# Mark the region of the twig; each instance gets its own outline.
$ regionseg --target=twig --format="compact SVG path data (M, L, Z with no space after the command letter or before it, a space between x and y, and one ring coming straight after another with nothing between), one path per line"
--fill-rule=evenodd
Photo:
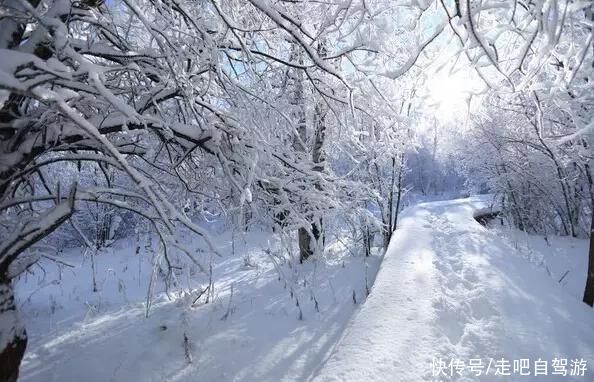
M558 283L561 283L566 276L570 273L570 270L567 270L558 281Z
M226 320L229 316L231 312L232 301L233 297L234 287L232 283L231 285L231 289L229 301L226 313L221 317L221 320Z

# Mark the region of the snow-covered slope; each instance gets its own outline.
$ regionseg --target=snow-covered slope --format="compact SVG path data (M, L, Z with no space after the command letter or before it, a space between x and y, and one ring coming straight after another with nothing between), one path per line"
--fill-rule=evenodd
M223 257L213 257L214 300L205 305L205 293L196 305L191 303L208 282L208 277L196 271L178 275L178 282L188 294L180 296L174 291L167 298L162 281L156 280L154 303L149 317L145 318L145 301L152 268L150 251L135 253L136 242L130 241L119 242L95 258L98 292L92 292L90 259L83 257L77 249L62 256L74 268L43 262L44 271L22 278L17 285L19 304L29 335L29 344L21 369L21 380L29 382L72 381L98 382L109 381L294 381L307 379L337 341L357 306L353 302L353 294L358 304L365 300L367 285L372 283L381 259L378 253L368 258L356 253L347 236L339 242L330 241L325 255L301 265L285 253L277 236L261 232L250 232L242 239L237 237L232 250L232 235L228 232L214 238Z
M538 269L493 231L489 231L474 221L473 213L487 205L487 199L471 198L450 201L420 204L404 211L369 297L348 326L341 340L325 363L314 376L315 381L407 381L430 380L573 380L594 381L594 371L587 370L584 377L570 374L582 374L572 360L586 360L587 369L594 369L594 312L564 290L544 269ZM535 366L541 373L544 362L547 366L546 374L535 376ZM482 366L469 369L469 361ZM562 360L568 360L563 377Z

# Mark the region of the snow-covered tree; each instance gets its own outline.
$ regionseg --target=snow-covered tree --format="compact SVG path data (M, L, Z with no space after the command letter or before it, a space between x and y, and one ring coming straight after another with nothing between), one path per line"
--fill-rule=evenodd
M345 78L343 62L362 63L354 58L361 52L374 54L368 35L385 3L322 4L318 2L224 1L131 0L101 1L48 0L44 1L4 0L0 22L0 214L0 282L1 296L0 373L9 380L16 379L27 336L15 310L12 281L45 254L39 242L71 220L74 236L81 236L86 246L102 246L114 237L113 211L126 210L148 221L162 243L164 262L170 266L171 249L185 250L175 234L180 225L209 242L207 232L191 218L192 210L201 210L201 204L217 203L219 208L246 212L250 205L260 204L274 219L282 215L285 228L301 231L304 258L319 246L323 215L341 208L340 195L347 195L344 181L334 176L323 160L328 126L344 126L340 118L357 112L353 100L354 87ZM91 236L88 227L79 228L84 208L99 226ZM200 264L201 259L186 251L192 263ZM376 68L361 67L366 73Z

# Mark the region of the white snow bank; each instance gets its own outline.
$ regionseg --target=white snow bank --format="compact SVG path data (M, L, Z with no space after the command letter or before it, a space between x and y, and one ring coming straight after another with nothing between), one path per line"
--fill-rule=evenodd
M479 225L473 218L474 211L487 207L488 198L471 198L451 201L420 204L404 211L369 298L353 318L340 341L325 364L314 376L315 381L408 381L431 380L576 380L585 381L594 380L594 371L587 370L585 376L571 376L572 359L585 359L588 369L594 369L594 311L565 292L557 281L541 268L536 267L497 234ZM565 376L553 374L553 362L555 358L568 360ZM439 360L450 366L452 361L464 362L460 375L450 369L441 370ZM522 369L525 375L514 372L514 360L529 359L529 369ZM534 364L546 362L548 366L547 376L535 376ZM481 377L467 367L471 359L483 366ZM510 369L495 367L509 361ZM498 371L511 375L494 375Z

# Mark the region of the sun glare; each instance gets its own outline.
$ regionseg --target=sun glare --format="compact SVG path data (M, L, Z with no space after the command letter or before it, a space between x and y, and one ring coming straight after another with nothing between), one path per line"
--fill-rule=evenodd
M470 98L473 90L473 81L471 77L461 72L453 73L447 71L443 71L434 74L428 81L426 92L431 105L435 110L435 115L437 119L447 122L451 122L465 117L468 111Z

